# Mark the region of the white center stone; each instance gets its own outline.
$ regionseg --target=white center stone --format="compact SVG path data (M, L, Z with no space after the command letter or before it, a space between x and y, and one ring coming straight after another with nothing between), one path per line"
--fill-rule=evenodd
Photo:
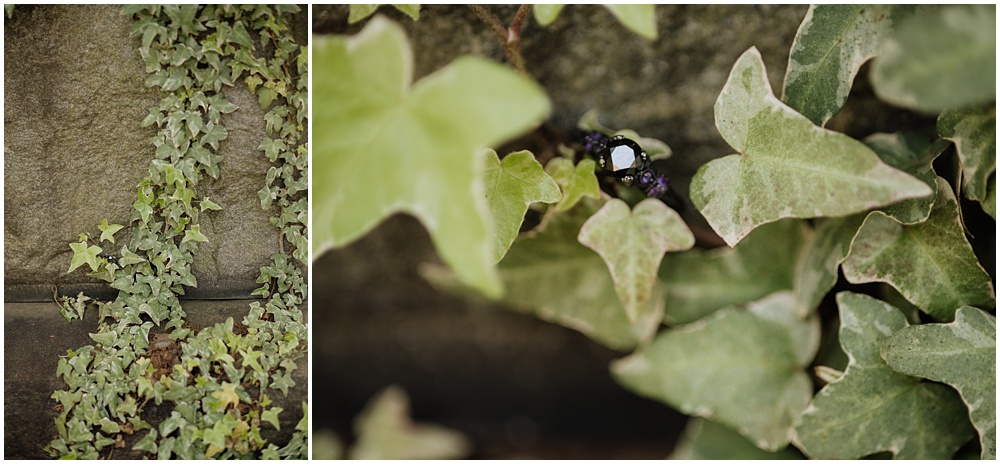
M623 145L612 148L611 157L613 171L625 170L630 168L634 165L636 158L636 154L630 147Z

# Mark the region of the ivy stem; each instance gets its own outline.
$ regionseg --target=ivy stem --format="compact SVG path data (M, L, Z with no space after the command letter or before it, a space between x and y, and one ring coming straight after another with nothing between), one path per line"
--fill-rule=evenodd
M524 4L519 7L514 20L509 29L505 27L498 17L491 11L483 5L469 5L470 9L485 23L494 31L504 48L505 53L512 66L519 72L526 76L530 76L526 68L525 62L519 48L520 36L520 32L526 16L531 7L531 4Z

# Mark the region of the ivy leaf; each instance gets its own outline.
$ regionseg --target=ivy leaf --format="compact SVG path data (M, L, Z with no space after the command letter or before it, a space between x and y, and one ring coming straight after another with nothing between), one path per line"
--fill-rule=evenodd
M534 15L537 22L542 26L547 26L553 22L554 22L565 5L561 4L538 4L533 5Z
M881 162L871 150L850 137L814 126L809 120L778 101L772 93L759 52L751 47L737 62L715 106L716 124L724 138L740 153L711 161L699 169L691 184L691 200L719 235L731 246L738 242L752 229L762 224L789 217L842 216L906 199L930 195L934 191L918 180Z
M206 197L199 202L199 211L212 210L221 210L221 207L217 204L211 201Z
M887 41L881 55L874 62L871 73L872 86L879 98L896 105L932 113L945 109L985 103L995 99L996 67L996 5L949 5L925 10L908 18L896 27L896 33Z
M201 145L208 145L217 150L219 142L226 139L228 136L228 130L221 124L217 125L210 122L206 125L207 130L200 140Z
M608 9L616 18L620 23L633 32L649 40L655 40L657 37L655 11L655 5L651 4L608 4L603 6Z
M983 210L996 220L996 192L995 173L990 176L987 189L987 195L985 200L981 202Z
M803 319L797 315L795 299L790 292L778 292L742 308L736 307L725 309L697 322L663 332L649 346L611 364L611 371L616 381L639 394L660 401L687 414L708 418L735 429L763 450L774 451L784 448L789 443L794 419L806 408L812 393L812 383L804 369L815 355L819 341L819 325L815 316Z
M71 243L70 246L74 254L71 260L70 269L66 272L71 272L78 267L84 264L88 264L92 271L97 271L99 266L97 256L104 250L97 246L88 246L86 240L77 243Z
M577 240L600 255L610 270L616 292L623 305L629 323L635 323L640 316L639 311L649 306L656 280L656 271L666 251L678 251L691 248L694 244L694 236L677 213L655 197L641 201L632 209L621 199L611 199L581 227Z
M572 160L562 157L553 159L546 165L545 170L562 189L562 198L554 207L554 212L564 212L575 206L580 199L585 196L596 199L600 197L600 190L595 173L596 162L591 159L583 159L574 168Z
M494 239L493 251L494 255L494 263L501 260L518 234L520 228L529 205L536 201L551 203L559 201L560 197L559 187L552 178L547 175L530 151L521 151L509 154L501 161L495 151L488 149L483 152L486 164L484 183L489 210L493 219Z
M995 306L994 290L990 277L979 263L964 234L959 215L958 204L946 180L937 178L937 199L926 222L905 226L879 212L874 212L869 215L853 240L848 258L843 263L844 275L850 283L884 282L895 288L910 302L937 319L953 320L955 308L967 305L991 308Z
M653 290L659 293L639 312L640 318L634 324L628 321L622 304L617 295L607 266L598 255L577 241L581 226L600 206L600 202L585 200L566 213L551 215L543 225L516 240L504 258L498 265L498 271L506 289L503 301L514 309L580 332L597 342L616 350L627 351L652 337L663 316L662 288L658 286ZM422 274L438 287L447 290L453 288L446 275L435 267L425 266L421 270Z
M412 72L412 54L401 27L378 16L353 38L320 38L313 52L316 72L328 77L316 82L315 126L322 129L314 134L313 185L314 210L313 235L314 257L330 246L341 246L363 235L386 217L396 212L409 212L426 226L441 256L462 281L495 298L502 291L492 264L490 220L482 183L480 149L503 141L532 127L546 116L551 108L539 85L494 62L472 57L461 58L410 87Z
M349 13L348 24L353 24L362 20L373 14L381 4L351 4ZM419 17L420 5L408 4L392 4L396 9L404 13L416 21Z
M935 190L937 176L931 163L948 147L948 143L940 139L932 144L916 134L906 133L887 134L877 133L864 138L863 142L878 154L883 161L893 167L913 175ZM926 220L936 199L936 194L921 198L913 198L880 208L884 214L904 224L915 224Z
M873 5L812 5L800 25L792 45L783 87L782 101L808 118L816 125L821 127L843 107L857 72L864 63L878 54L883 43L891 32L893 23L912 12L913 6Z
M958 395L948 387L919 380L893 371L879 356L879 347L891 334L908 326L905 316L893 306L865 295L843 292L836 295L840 313L840 343L849 358L848 367L841 377L821 389L796 425L796 445L814 459L856 459L882 451L891 451L896 459L947 459L971 437L972 431Z
M775 453L764 451L730 428L711 421L698 418L692 418L688 421L680 441L668 459L677 460L767 460L787 459L798 460L804 459L801 453L790 447Z
M393 7L407 15L415 21L419 20L420 6L419 4L392 4Z
M277 416L284 410L280 407L272 407L264 411L261 415L261 419L269 423L277 429L280 430L280 422Z
M185 230L185 234L181 242L181 243L190 242L188 241L205 242L209 240L204 235L200 231L200 225L194 225Z
M865 212L841 218L820 218L816 220L814 232L804 248L805 252L800 257L794 271L793 288L801 310L808 312L818 307L826 295L835 285L839 276L838 269L848 255L853 238L865 219Z
M956 389L968 409L970 419L979 433L982 450L982 459L996 460L996 320L994 316L972 307L965 306L957 310L955 322L947 324L928 324L906 327L894 332L881 346L881 356L892 369L903 374L925 378L950 385Z
M409 402L404 391L396 386L389 386L368 403L355 419L354 426L357 441L350 451L348 459L371 459L390 460L413 459L451 459L460 458L469 454L470 446L466 438L459 433L435 424L413 424L409 417Z
M114 234L124 227L118 224L108 224L107 218L104 218L98 228L103 232L100 237L100 241L110 241L111 243L115 243Z
M986 200L988 193L988 183L996 168L996 118L994 105L945 111L940 114L937 124L937 129L940 136L955 143L960 160L962 175L962 191L966 197L982 202Z
M812 235L804 221L792 220L783 220L759 227L733 248L725 247L709 250L695 249L665 256L659 270L659 276L666 286L666 306L665 320L670 324L684 324L696 321L724 307L757 300L779 290L792 289L796 262Z

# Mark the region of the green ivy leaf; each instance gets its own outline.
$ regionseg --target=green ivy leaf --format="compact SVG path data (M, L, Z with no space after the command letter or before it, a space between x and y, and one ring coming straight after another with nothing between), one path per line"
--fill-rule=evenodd
M881 55L874 61L871 73L873 88L880 98L893 104L932 113L945 109L985 103L995 99L996 67L996 28L995 5L947 5L918 12L896 27L896 33L887 41Z
M803 455L790 447L775 453L764 451L730 428L711 421L698 418L692 418L688 421L680 441L668 459L677 460L769 460L785 459L798 460L804 459Z
M617 295L607 266L596 253L576 241L582 225L600 207L600 202L585 200L566 213L552 215L539 227L516 240L498 267L500 276L507 290L503 299L516 311L526 313L580 332L597 342L616 350L627 351L652 337L663 316L662 287L655 287L658 295L651 299L649 306L638 312L642 315L636 323L629 323L622 304ZM442 290L458 292L453 277L439 267L425 265L420 270L422 275Z
M842 108L847 98L857 72L864 63L878 54L883 43L891 32L894 23L912 12L913 6L871 5L832 5L812 5L800 25L792 45L783 87L782 101L821 127Z
M843 292L836 295L840 313L840 344L849 357L849 364L842 376L819 391L796 427L796 445L814 459L856 459L882 451L891 451L896 459L947 459L971 437L972 431L959 398L954 391L942 385L921 381L893 371L879 356L879 347L890 335L908 325L902 312L888 304L865 295Z
M806 408L812 393L812 383L804 369L815 355L819 341L819 324L815 316L803 319L798 316L793 295L789 292L779 292L741 308L737 307L721 310L709 317L688 325L662 332L649 346L611 364L611 371L617 382L639 394L660 401L687 414L708 418L735 429L764 450L777 451L789 444L794 419Z
M996 220L996 186L995 173L989 177L987 192L987 196L981 203L984 210L986 212Z
M537 22L542 26L547 26L553 22L554 22L565 5L561 4L537 4L532 7L534 11L534 15Z
M280 430L280 422L277 416L284 410L280 407L271 407L262 413L261 419L269 423L277 429Z
M691 184L691 200L713 228L731 247L753 229L762 224L789 217L842 216L906 199L930 195L934 191L918 180L881 162L871 150L848 136L816 127L806 118L778 101L772 93L759 52L752 47L737 61L715 106L716 124L724 138L740 153L711 161L699 169Z
M115 243L114 234L124 227L118 224L108 224L107 218L104 218L98 228L103 232L100 237L100 241L110 241L111 243Z
M932 163L950 145L945 141L940 139L932 144L919 135L908 133L897 133L893 134L877 133L864 138L863 142L877 154L887 164L917 177L931 188L936 190L936 175ZM913 198L883 207L881 211L890 217L904 224L915 224L926 220L936 199L936 194L921 198Z
M553 159L546 165L545 170L562 189L562 199L554 206L554 211L559 212L567 211L577 204L580 199L585 196L595 199L600 197L600 190L595 173L596 162L591 159L583 159L574 168L572 160L562 157Z
M841 218L820 218L816 220L814 232L804 248L805 252L800 257L794 270L793 281L793 288L801 310L811 311L818 307L826 295L834 286L838 279L838 269L849 253L850 245L857 231L861 227L866 215L861 213Z
M691 248L694 244L694 236L677 213L655 197L641 201L632 209L621 199L611 199L581 227L577 240L600 255L610 270L616 291L630 323L635 323L640 317L639 311L648 307L656 281L656 271L666 251L679 251Z
M194 225L189 228L185 230L185 233L181 243L185 243L190 241L201 242L205 242L209 240L200 232L200 225Z
M419 20L420 6L419 4L392 4L393 7L402 12L410 17L415 21Z
M945 111L940 114L937 124L937 129L940 136L955 143L960 160L962 175L962 191L965 197L982 202L986 200L988 193L988 183L996 168L996 118L994 105Z
M203 212L203 211L208 210L221 210L221 207L217 204L211 201L206 197L199 202L199 210Z
M370 401L355 419L354 426L357 441L350 451L348 459L372 459L389 460L412 459L451 459L460 458L469 454L470 446L468 440L460 433L435 424L415 424L409 420L409 402L404 391L396 386L390 386Z
M892 369L903 374L925 378L950 385L958 391L969 412L969 417L979 433L982 450L982 459L991 460L996 458L996 320L994 316L972 307L965 306L957 310L955 322L947 324L928 324L903 328L893 333L881 346L881 356Z
M485 159L484 183L487 201L493 221L494 240L493 245L494 263L501 260L518 234L520 228L529 205L534 202L554 203L560 200L559 187L552 178L547 175L530 151L521 151L509 154L501 161L495 151L488 149L481 154Z
M792 220L784 220L759 227L733 248L723 247L711 250L695 249L665 256L659 270L659 276L666 287L666 306L665 320L671 324L684 324L696 321L724 307L757 300L777 291L792 289L796 262L812 235L804 221Z
M353 24L362 20L373 14L381 4L351 4L349 13L348 24ZM420 5L410 4L392 4L396 9L411 17L414 21L419 20Z
M655 12L655 5L651 4L609 4L604 5L616 18L620 23L633 32L649 40L655 40L657 36Z
M99 266L97 255L102 253L103 249L97 246L89 246L86 240L76 243L71 243L70 246L73 252L74 252L68 272L71 272L78 267L84 264L88 264L92 271L97 271Z
M313 256L332 246L340 246L361 236L386 217L398 211L412 213L426 226L443 260L454 269L461 280L491 296L498 296L502 290L492 265L490 220L482 183L480 149L513 137L540 122L551 109L542 89L533 82L500 65L479 58L463 57L411 86L412 54L401 27L378 16L353 38L320 38L313 52L316 72L327 77L316 82L314 115L316 128L313 166L314 186ZM379 177L374 189L371 175Z
M853 240L848 258L843 263L844 275L850 283L884 282L897 289L904 297L925 312L938 319L953 320L955 308L967 305L991 308L995 306L994 289L989 275L983 270L964 235L959 215L958 203L946 181L938 177L937 199L927 220L919 224L905 226L879 212L874 212L869 215Z

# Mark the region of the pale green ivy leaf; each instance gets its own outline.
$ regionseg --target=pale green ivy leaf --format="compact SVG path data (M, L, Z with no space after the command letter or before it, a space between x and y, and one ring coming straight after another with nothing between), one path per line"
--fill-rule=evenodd
M874 62L871 73L873 87L879 98L896 105L932 113L946 109L981 104L996 99L996 28L995 5L946 5L939 8L928 8L913 15L896 27L896 32L886 43L881 54Z
M648 346L612 364L611 371L617 382L641 395L660 401L684 413L710 419L734 429L765 451L776 451L784 448L791 440L794 421L808 404L812 393L812 382L804 370L816 353L819 341L819 324L815 315L804 319L798 316L794 296L789 292L779 292L746 306L725 309L697 322L663 332Z
M686 324L702 318L724 307L757 300L777 291L793 288L795 265L812 235L807 224L799 220L784 220L760 226L733 248L723 247L710 250L695 249L679 253L672 253L665 256L659 270L659 276L666 287L666 298L665 321L671 324Z
M688 420L687 424L678 444L668 459L673 460L796 460L804 459L803 455L790 447L778 452L767 452L757 447L746 438L730 428L711 421L695 417Z
M353 24L362 20L370 16L378 9L381 4L351 4L349 13L348 24ZM412 4L392 4L392 6L407 15L415 21L419 19L420 5Z
M982 450L982 459L991 460L996 459L996 321L995 317L976 308L966 306L958 309L955 321L948 324L928 324L906 327L895 332L881 345L881 356L893 370L903 374L925 378L950 385L956 389L968 409L970 419L979 433Z
M204 242L208 241L207 237L200 232L200 225L194 225L189 228L185 230L185 233L181 243L190 242L188 241Z
M104 218L98 228L103 232L100 237L100 241L110 241L111 243L115 243L114 234L123 228L123 226L118 224L108 224L107 218Z
M509 154L501 161L495 151L488 149L481 154L485 159L484 183L488 205L493 221L494 240L493 245L494 263L501 260L517 236L529 205L534 202L554 203L560 200L559 187L553 179L547 175L532 153L528 151L521 151Z
M411 86L412 52L400 26L377 16L355 37L323 37L318 39L313 53L316 72L327 77L315 82L314 124L319 129L314 136L313 185L314 210L313 239L314 256L320 256L325 249L343 245L363 235L383 219L398 211L415 215L428 230L444 262L453 268L460 280L495 298L502 290L492 263L490 220L482 183L482 160L477 151L516 136L542 121L551 108L540 86L504 66L479 58L463 57Z
M724 138L740 153L713 160L700 168L691 183L691 200L717 233L732 247L758 225L789 217L842 216L906 199L930 195L934 191L918 180L881 162L875 154L861 143L845 135L820 128L775 98L768 82L761 57L756 48L751 48L737 61L715 106L716 124Z
M936 182L937 176L933 168L933 162L949 145L947 141L940 139L932 143L920 136L912 133L875 133L862 140L867 146L877 153L881 160L887 164L908 173L919 179L936 191ZM936 199L936 193L926 197L909 199L886 206L879 209L886 215L904 224L915 224L926 220Z
M838 269L849 253L851 242L866 217L865 212L841 218L820 218L816 220L814 232L804 247L805 252L800 257L794 270L793 287L800 309L803 313L815 310L838 280Z
M940 136L955 143L960 162L962 174L962 191L965 197L982 202L988 197L988 183L996 168L996 117L994 104L980 107L946 110L940 114L937 123L937 129Z
M102 253L103 249L97 246L88 246L88 244L85 240L78 243L71 243L70 246L73 252L74 252L68 272L71 272L78 267L84 264L89 265L92 271L97 271L99 267L97 256L98 254Z
M421 7L419 4L392 4L393 7L407 15L415 21L419 20L419 15Z
M563 4L538 4L533 5L534 15L538 23L542 26L547 26L553 22L554 22L565 5Z
M436 424L413 423L409 416L409 401L404 391L399 386L390 386L373 398L358 415L353 423L357 440L348 455L348 459L371 459L390 460L413 459L453 459L465 457L470 452L470 445L467 439L460 433Z
M600 190L595 173L596 163L591 159L583 159L574 168L572 160L562 157L553 159L546 165L545 170L562 189L562 199L554 206L554 211L559 212L567 211L577 204L584 196L596 199L600 197Z
M816 459L858 459L878 452L889 451L898 459L947 459L972 436L972 430L959 397L954 391L943 385L927 382L892 371L879 354L879 347L892 334L909 325L901 311L886 303L865 295L841 291L836 297L840 312L840 344L849 357L849 364L843 375L820 390L796 426L796 445L807 455Z
M633 32L649 40L655 40L657 36L655 10L655 5L651 4L606 4L605 7L617 18L620 23Z
M280 422L277 416L284 410L280 407L273 407L269 408L261 414L261 419L269 423L277 429L280 430Z
M996 186L995 173L990 176L987 189L987 195L985 200L981 202L983 208L985 212L995 219L996 219Z
M611 273L615 288L630 323L636 322L640 316L639 311L649 306L649 302L653 295L656 282L656 272L665 253L669 251L682 251L694 246L694 236L678 214L657 198L647 198L631 208L621 199L611 199L581 227L578 237L579 242L598 253L606 263Z
M199 202L199 207L200 211L211 210L221 210L221 207L217 204L211 201L206 197Z
M782 92L782 101L808 118L817 126L822 126L841 109L846 101L857 72L864 63L879 53L882 44L891 33L893 23L912 12L913 6L879 5L830 5L812 5L799 27L791 49Z
M640 316L634 323L629 322L606 264L598 254L578 242L577 238L584 222L598 210L602 201L583 199L576 207L566 212L549 216L545 223L514 242L504 259L498 264L498 271L507 291L503 301L517 310L580 332L595 341L616 350L627 351L653 336L663 317L663 295L661 286L656 286L647 307L637 312Z
M965 236L960 220L958 203L945 179L937 178L937 199L927 220L918 224L906 226L877 211L869 215L853 240L849 255L843 264L844 275L850 283L885 282L897 289L904 297L925 312L940 320L952 320L956 308L967 305L988 308L995 307L994 289L990 277L981 266Z

